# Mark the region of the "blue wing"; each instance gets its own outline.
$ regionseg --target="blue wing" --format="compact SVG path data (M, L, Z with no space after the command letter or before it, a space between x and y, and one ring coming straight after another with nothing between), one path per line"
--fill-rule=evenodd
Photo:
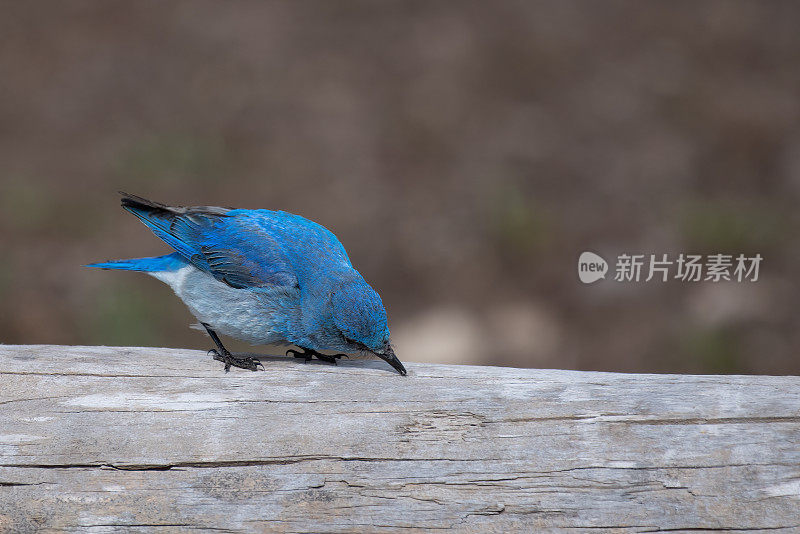
M135 215L157 235L197 268L208 273L231 287L239 289L277 286L298 287L298 279L284 249L274 236L250 218L230 215L231 209L205 206L201 207L171 207L123 192L122 207Z

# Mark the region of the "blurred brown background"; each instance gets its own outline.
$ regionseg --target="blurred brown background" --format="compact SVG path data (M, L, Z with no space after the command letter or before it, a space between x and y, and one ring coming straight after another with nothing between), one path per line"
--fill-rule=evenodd
M93 271L80 266L92 261L167 253L167 247L118 205L118 188L166 203L281 209L304 215L333 229L347 248L354 263L384 299L400 358L406 360L652 372L800 373L798 204L800 183L800 2L304 2L100 1L89 2L1 2L0 15L0 342L212 347L205 335L186 328L194 320L166 286L139 273ZM761 253L764 259L757 283L579 283L576 260L583 250L595 250L611 261L620 253Z

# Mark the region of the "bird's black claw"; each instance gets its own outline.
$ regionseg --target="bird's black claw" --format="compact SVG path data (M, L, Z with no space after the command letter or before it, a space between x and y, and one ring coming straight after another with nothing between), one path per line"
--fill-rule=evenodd
M296 358L303 358L305 362L311 361L312 357L312 353L308 352L304 352L302 353L293 349L289 349L285 352L287 356L291 354Z
M257 371L259 366L263 367L259 359L251 357L247 357L237 358L227 351L221 353L215 349L211 349L208 354L212 355L213 359L224 363L224 369L226 373L230 371L231 366L253 371Z
M337 365L337 360L343 357L349 358L349 356L344 354L327 355L318 353L316 355L319 360L336 365Z
M345 354L326 355L312 349L301 348L305 352L301 352L293 349L289 349L286 351L286 355L292 354L296 358L303 358L305 362L311 361L314 356L321 361L332 364L337 365L337 359L344 357L350 358Z

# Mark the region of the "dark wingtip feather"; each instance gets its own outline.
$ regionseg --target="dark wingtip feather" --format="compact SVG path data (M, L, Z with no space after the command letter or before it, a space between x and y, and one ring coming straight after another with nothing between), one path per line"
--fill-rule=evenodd
M118 193L122 195L121 204L123 208L136 208L140 209L144 208L148 210L170 210L171 208L163 204L146 199L142 197L121 191Z
M121 202L121 206L125 209L135 213L136 210L153 213L176 215L194 214L224 216L234 208L226 208L210 206L198 206L194 207L174 206L170 206L135 195L121 191L118 192L122 195Z

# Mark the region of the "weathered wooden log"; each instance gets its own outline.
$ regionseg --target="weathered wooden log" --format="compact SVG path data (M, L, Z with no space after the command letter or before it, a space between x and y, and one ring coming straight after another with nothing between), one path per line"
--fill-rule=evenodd
M337 367L281 357L263 357L264 372L233 370L227 374L204 352L175 349L0 345L0 531L121 529L313 532L359 532L448 529L475 532L540 531L550 529L601 529L640 532L704 529L800 529L800 377L640 375L485 367L408 364L409 376L401 378L382 362L342 361Z

